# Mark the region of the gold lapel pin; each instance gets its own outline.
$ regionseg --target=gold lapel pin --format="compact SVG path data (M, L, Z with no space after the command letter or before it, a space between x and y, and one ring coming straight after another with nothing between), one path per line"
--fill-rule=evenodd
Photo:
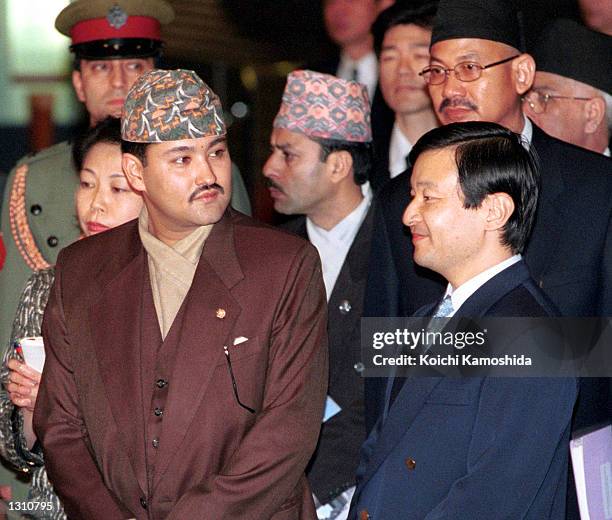
M226 313L225 309L221 308L218 308L216 311L216 317L220 319L221 319L225 318L226 314Z

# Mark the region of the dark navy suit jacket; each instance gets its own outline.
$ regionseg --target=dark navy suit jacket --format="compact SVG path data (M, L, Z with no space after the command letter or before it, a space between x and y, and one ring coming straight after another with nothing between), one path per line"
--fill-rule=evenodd
M390 408L384 422L380 419L364 445L357 477L358 485L348 517L354 520L366 510L373 520L410 520L549 519L562 520L564 515L571 416L577 393L576 379L570 378L454 378L433 377L407 379ZM551 316L558 312L531 278L522 260L498 274L476 291L457 312L457 317L504 316ZM436 305L431 305L418 314L430 316Z
M531 275L564 316L612 316L612 161L608 158L555 139L533 125L532 145L539 156L541 165L541 191L536 219L525 257ZM401 222L402 213L409 201L410 172L406 172L388 182L375 198L375 217L369 273L364 306L364 316L412 316L421 306L440 298L447 283L438 275L413 263L413 248L408 229ZM579 429L608 420L612 415L609 381L592 379L581 382L581 393L574 421L574 428ZM367 378L365 385L366 427L370 430L380 412L383 381Z

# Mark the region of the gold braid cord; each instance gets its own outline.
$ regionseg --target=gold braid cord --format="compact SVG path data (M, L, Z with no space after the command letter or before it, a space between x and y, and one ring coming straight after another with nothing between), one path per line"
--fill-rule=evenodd
M30 269L34 271L48 268L52 265L47 263L37 246L28 223L25 205L26 181L28 170L27 164L23 164L17 169L11 189L9 201L9 218L12 235L17 248L20 254Z

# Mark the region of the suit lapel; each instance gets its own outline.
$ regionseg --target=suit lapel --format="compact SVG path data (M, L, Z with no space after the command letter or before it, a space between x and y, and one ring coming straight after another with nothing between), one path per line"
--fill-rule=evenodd
M373 218L373 210L371 205L348 252L336 282L329 301L330 316L338 315L338 310L345 299L351 306L350 312L339 321L332 319L328 325L330 348L340 348L351 339L353 330L358 327L363 313L363 303L367 274ZM343 359L336 358L338 362L333 362L334 353L330 351L330 385L346 368L346 359L351 359L349 351L343 351L337 354L342 354ZM349 348L360 349L360 345L348 345Z
M110 262L108 267L97 276L101 289L101 297L89 310L89 320L92 342L108 402L118 429L133 466L135 475L142 490L147 490L144 456L144 420L140 404L142 400L140 378L140 341L141 301L146 259L135 225L130 240L126 240L127 254L123 257Z
M508 293L523 283L531 277L524 261L519 261L499 273L489 280L474 292L461 306L455 315L450 321L449 328L454 329L456 320L463 317L477 317L484 316L495 303Z
M232 216L226 213L223 219L215 225L205 244L193 281L181 312L182 326L174 369L170 381L166 410L163 423L159 456L155 471L154 487L158 484L163 474L179 449L209 384L216 365L222 360L224 346L231 340L229 335L242 310L231 294L230 289L241 280L243 276L234 247Z

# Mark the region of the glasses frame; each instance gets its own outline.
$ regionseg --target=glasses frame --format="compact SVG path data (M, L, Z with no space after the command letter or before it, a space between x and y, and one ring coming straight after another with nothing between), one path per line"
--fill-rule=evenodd
M529 93L522 97L522 101L527 103L532 111L536 114L541 114L545 113L548 105L548 102L552 99L562 99L584 101L589 101L593 99L592 97L568 96L558 95L546 93L542 93L536 90L531 90ZM534 94L541 98L540 104L541 104L543 108L541 111L536 111L534 102L529 98Z
M462 82L472 82L478 80L482 75L482 71L511 61L520 56L520 53L509 57L483 66L479 63L474 61L462 61L451 68L447 68L436 66L436 68L439 68L444 71L444 80L437 83L433 83L430 81L431 77L431 71L432 67L431 65L422 70L419 74L424 79L427 84L436 85L444 84L447 80L451 71L455 74L456 79ZM462 79L457 75L456 68L465 64L470 64L475 65L480 72L476 78L467 80ZM429 79L425 76L428 74Z

